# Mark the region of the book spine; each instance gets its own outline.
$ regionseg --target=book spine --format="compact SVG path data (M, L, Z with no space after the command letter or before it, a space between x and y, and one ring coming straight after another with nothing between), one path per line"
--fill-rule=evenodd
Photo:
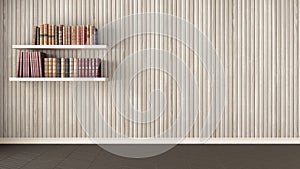
M77 77L82 77L82 66L80 65L82 65L81 61L82 63L81 58L76 59L78 60L78 73L77 71L78 75Z
M76 45L77 44L76 37L77 36L76 33L77 33L76 26L72 26L71 29L71 45Z
M18 76L23 77L24 76L23 73L24 75L23 71L24 73L23 68L24 70L24 64L23 66L24 60L24 53L22 52L20 52L20 58L21 56L20 63L20 67L19 71L20 75Z
M36 45L40 45L40 29L38 26L36 29Z
M48 45L49 44L48 41L48 34L49 36L48 28L49 24L44 24L44 45Z
M52 66L52 77L56 77L57 63L57 59L56 58L52 58L52 63L53 61Z
M97 31L96 27L95 29L94 27L94 37L93 42L94 40L94 45L98 44Z
M55 25L52 25L52 45L55 45Z
M54 26L54 44L57 45L59 44L58 35L58 26Z
M61 60L62 59L58 58L56 60L56 77L61 77Z
M48 45L52 45L52 25L48 25Z
M73 61L74 59L73 63L74 61L74 68L73 73L73 77L78 77L78 58L74 58Z
M31 76L34 77L36 77L36 68L37 70L36 61L36 52L32 52L32 72Z
M37 26L33 26L32 39L32 45L36 45L37 37Z
M69 26L69 45L73 44L72 43L72 26Z
M70 77L70 60L71 59L67 58L65 60L65 77Z
M45 68L44 63L44 58L42 53L41 52L37 52L38 58L38 63L39 77L44 77L45 76L44 72Z
M95 74L96 67L95 69L96 62L96 58L94 58L92 59L91 68L91 77L96 77L96 72Z
M87 25L86 28L86 43L84 44L89 45L90 43L90 25Z
M49 58L49 61L48 66L49 64L48 71L49 77L53 77L53 58Z
M86 43L86 35L87 31L86 26L83 25L82 27L81 38L81 45L85 45Z
M65 58L61 58L61 77L65 77L65 67L66 69L65 64Z
M44 45L44 25L42 24L39 26L40 30L40 45Z
M85 77L89 77L89 58L85 58Z
M27 63L26 58L26 52L22 52L23 58L23 67L22 65L23 69L23 76L21 77L26 77L26 61Z
M30 72L29 74L30 70L29 64L30 66L29 61L29 54L30 53L26 52L26 77L30 77Z
M85 77L85 58L81 58L81 77Z
M76 44L79 45L80 45L80 26L76 26Z
M67 33L66 35L67 30L66 32L66 26L63 26L62 36L64 37L62 39L63 45L66 45L66 39Z
M32 52L28 52L28 60L29 70L28 77L32 77L33 70L33 66L32 62L33 60L32 56Z
M44 75L45 77L49 77L49 58L44 58Z
M59 25L58 28L58 41L59 45L63 45L63 28L64 26L63 25Z
M88 61L89 65L88 63L89 67L88 71L89 69L88 73L88 77L93 77L92 74L93 66L92 68L93 62L93 58L89 58Z
M90 34L89 35L90 45L95 45L94 40L94 32L95 26L94 25L90 25Z
M101 60L98 58L96 58L96 62L95 65L96 63L95 68L96 77L100 77L100 72Z
M20 77L20 71L19 73L20 69L21 57L21 53L19 52L17 53L18 59L16 73L16 77Z
M69 63L70 61L69 66L69 77L74 77L74 58L69 58Z

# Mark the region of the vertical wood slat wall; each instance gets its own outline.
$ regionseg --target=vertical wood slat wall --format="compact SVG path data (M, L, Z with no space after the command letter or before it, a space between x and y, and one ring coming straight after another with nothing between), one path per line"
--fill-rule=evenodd
M0 4L1 17L0 22L5 24L0 26L1 51L0 64L0 137L6 138L15 137L87 137L80 124L78 118L87 128L90 137L118 137L108 126L99 120L100 115L104 117L109 126L128 137L157 137L171 125L172 120L177 118L176 114L180 109L181 95L173 79L162 72L151 70L141 74L134 80L130 90L130 96L133 106L141 111L149 108L148 97L149 93L155 89L162 89L165 93L167 105L165 115L150 124L139 124L128 121L120 116L114 106L111 94L113 81L105 82L80 82L75 86L68 82L9 82L8 78L15 75L16 58L17 51L10 47L15 44L31 44L32 26L44 23L71 25L94 24L99 28L121 17L136 13L149 12L159 12L171 14L182 18L194 24L213 44L221 61L224 65L226 82L225 91L226 96L224 114L212 137L219 138L272 138L299 137L299 109L299 84L300 73L299 68L299 0L2 0ZM208 76L202 65L193 58L193 52L176 40L158 35L147 35L127 38L111 49L108 55L104 55L104 51L88 51L78 52L74 50L44 51L49 54L60 57L73 57L100 56L105 60L103 70L104 75L111 77L118 64L130 54L146 48L157 48L170 51L188 65L197 80L201 85L200 92L200 114L188 136L192 138L199 137L201 128L209 110L214 91L210 90ZM176 124L174 132L169 137L182 137L182 124ZM101 35L99 42L105 44L112 35ZM122 25L125 30L135 29L135 22ZM143 64L142 58L132 62L130 72L138 64ZM177 69L176 65L171 65L175 74L183 70ZM188 35L194 40L191 32L180 32ZM188 117L180 117L184 121L189 121ZM170 31L178 32L177 27ZM127 98L121 97L121 103ZM129 111L128 105L122 105ZM129 72L123 72L124 77Z

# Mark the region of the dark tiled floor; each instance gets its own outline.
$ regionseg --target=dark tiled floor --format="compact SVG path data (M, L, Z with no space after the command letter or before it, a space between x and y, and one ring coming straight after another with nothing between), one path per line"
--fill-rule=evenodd
M12 169L16 168L29 169L89 169L145 169L193 169L197 169L201 168L208 169L291 169L300 169L300 145L179 145L167 152L154 157L142 159L136 159L126 158L114 155L102 149L96 145L0 145L0 169Z

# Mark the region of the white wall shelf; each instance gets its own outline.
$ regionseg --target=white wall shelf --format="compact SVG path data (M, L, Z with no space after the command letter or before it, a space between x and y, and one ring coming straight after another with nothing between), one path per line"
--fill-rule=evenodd
M104 50L108 48L107 45L13 45L12 48L15 49L38 49L43 50L60 49L71 50L76 49L87 50L98 49L102 49Z
M36 78L30 77L26 78L22 77L10 77L9 80L10 81L28 82L35 82L33 81L40 82L93 82L108 81L108 78L106 77L88 78L81 77L79 78L42 78L44 77Z

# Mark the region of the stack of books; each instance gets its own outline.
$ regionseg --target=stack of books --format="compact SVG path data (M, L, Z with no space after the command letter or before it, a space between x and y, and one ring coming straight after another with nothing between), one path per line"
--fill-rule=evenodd
M32 45L96 45L97 43L97 27L96 29L94 25L87 25L71 26L57 25L45 24L41 24L38 26L33 26L32 39Z
M18 52L18 60L17 64L16 77L43 77L43 65L44 67L43 60L46 54L39 52L25 52L21 51L23 52Z
M44 58L44 73L45 77L100 77L100 72L101 60L98 58Z

